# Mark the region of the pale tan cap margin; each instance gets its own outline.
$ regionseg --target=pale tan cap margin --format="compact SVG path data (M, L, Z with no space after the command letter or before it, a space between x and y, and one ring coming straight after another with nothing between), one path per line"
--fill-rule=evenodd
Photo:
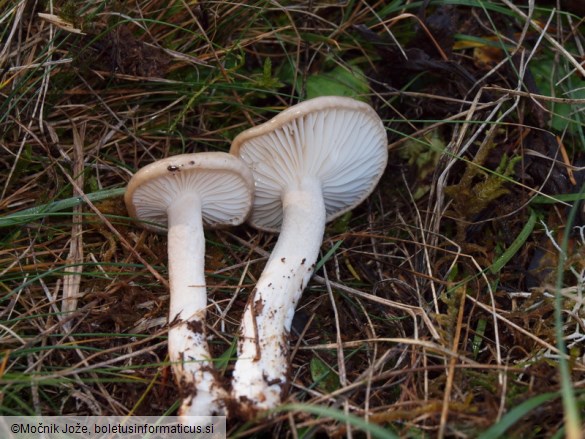
M285 188L293 186L305 176L317 177L321 181L328 222L359 205L373 191L384 171L388 159L386 131L380 118L370 105L351 98L330 96L311 99L288 108L263 124L240 133L232 142L230 153L239 157L250 166L254 175L256 192L249 222L256 228L274 232L279 231L282 221L282 207L281 196Z
M253 178L247 166L235 156L222 152L204 152L198 153L177 155L154 162L140 169L129 182L125 195L125 202L130 216L141 221L144 228L157 232L166 232L167 218L167 210L171 203L175 202L185 194L198 194L201 202L202 218L205 227L214 227L239 225L246 220L252 202L254 186Z

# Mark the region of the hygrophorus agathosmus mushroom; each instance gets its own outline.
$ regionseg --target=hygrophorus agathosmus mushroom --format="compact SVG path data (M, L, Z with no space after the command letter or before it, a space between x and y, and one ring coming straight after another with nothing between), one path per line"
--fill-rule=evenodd
M238 356L233 377L233 395L243 417L252 416L256 411L273 408L279 403L288 383L288 337L296 305L313 272L327 222L354 208L370 194L384 171L387 161L387 136L381 119L368 104L350 98L338 97L322 97L303 102L287 109L269 121L239 134L232 143L230 152L243 160L253 172L255 183L255 195L250 222L256 228L273 232L280 231L280 236L244 311L238 347Z
M159 232L168 231L168 263L170 294L168 349L176 382L185 396L179 416L204 416L225 414L225 391L220 384L215 373L208 348L205 325L207 301L204 267L205 245L203 226L213 227L242 224L249 212L252 200L254 182L249 169L245 164L232 155L218 151L174 156L149 164L137 172L130 181L124 197L130 215L142 221L142 225L148 229Z

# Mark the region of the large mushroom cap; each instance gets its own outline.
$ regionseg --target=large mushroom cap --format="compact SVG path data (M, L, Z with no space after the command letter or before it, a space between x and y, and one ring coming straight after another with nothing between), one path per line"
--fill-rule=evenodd
M230 152L238 156L250 166L254 175L256 188L250 223L261 230L278 231L281 227L283 210L281 197L284 190L296 188L304 177L314 177L320 179L328 222L352 209L369 195L382 175L387 163L387 136L382 122L377 113L367 104L347 97L319 97L300 103L285 110L266 123L242 132L233 140Z
M229 154L220 152L203 152L205 153L186 154L169 157L152 163L139 170L130 180L125 195L125 202L130 216L142 221L145 228L158 232L166 231L168 207L175 201L186 195L197 194L201 203L202 219L205 226L212 227L241 224L247 217L252 201L254 185L253 178L247 166L235 157Z

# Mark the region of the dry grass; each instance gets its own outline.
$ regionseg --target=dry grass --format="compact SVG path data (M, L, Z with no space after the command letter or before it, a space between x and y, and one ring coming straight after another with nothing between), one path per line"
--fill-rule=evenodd
M346 72L379 113L388 128L391 162L376 192L349 216L328 226L322 248L323 266L312 279L297 310L292 346L292 386L287 402L308 404L249 424L229 420L231 435L266 434L293 437L349 435L357 425L314 413L310 407L328 407L366 420L404 437L472 437L513 419L507 433L515 437L548 437L572 433L585 404L584 216L579 206L573 216L568 202L552 202L550 197L581 192L585 145L583 125L585 40L579 2L563 2L560 12L542 1L535 10L506 1L479 2L472 8L439 1L421 11L406 1L215 2L142 0L135 2L12 1L0 1L0 222L0 414L162 415L174 413L179 402L166 357L167 302L165 238L143 231L128 221L121 197L92 202L84 196L123 187L135 170L154 160L178 153L229 149L229 142L239 131L268 119L279 110L311 94L315 78ZM210 303L208 320L213 351L226 378L230 376L240 315L276 237L244 227L207 233L207 274ZM6 217L27 208L77 196L86 201L65 210L7 223ZM553 392L535 408L513 415L515 406Z

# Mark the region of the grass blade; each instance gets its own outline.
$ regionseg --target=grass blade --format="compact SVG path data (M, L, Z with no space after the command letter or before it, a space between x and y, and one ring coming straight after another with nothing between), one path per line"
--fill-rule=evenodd
M490 268L491 273L495 274L499 272L510 260L522 247L532 232L536 223L537 215L535 211L531 210L530 216L526 224L507 250L494 262Z
M376 424L369 423L364 419L354 415L345 413L341 411L328 407L305 404L292 404L288 405L285 405L279 408L279 411L299 411L325 417L331 418L340 422L346 422L363 431L370 434L372 437L382 439L396 439L399 437L392 432Z
M560 396L559 392L553 392L549 393L545 393L529 399L523 402L508 412L499 422L483 433L478 436L478 439L498 439L502 437L506 431L523 417L539 406Z
M0 228L13 226L26 223L40 219L52 213L70 209L84 203L83 197L78 196L56 201L27 209L8 215L0 217ZM115 188L92 193L86 195L88 199L92 202L100 201L106 199L121 196L125 193L125 188Z

